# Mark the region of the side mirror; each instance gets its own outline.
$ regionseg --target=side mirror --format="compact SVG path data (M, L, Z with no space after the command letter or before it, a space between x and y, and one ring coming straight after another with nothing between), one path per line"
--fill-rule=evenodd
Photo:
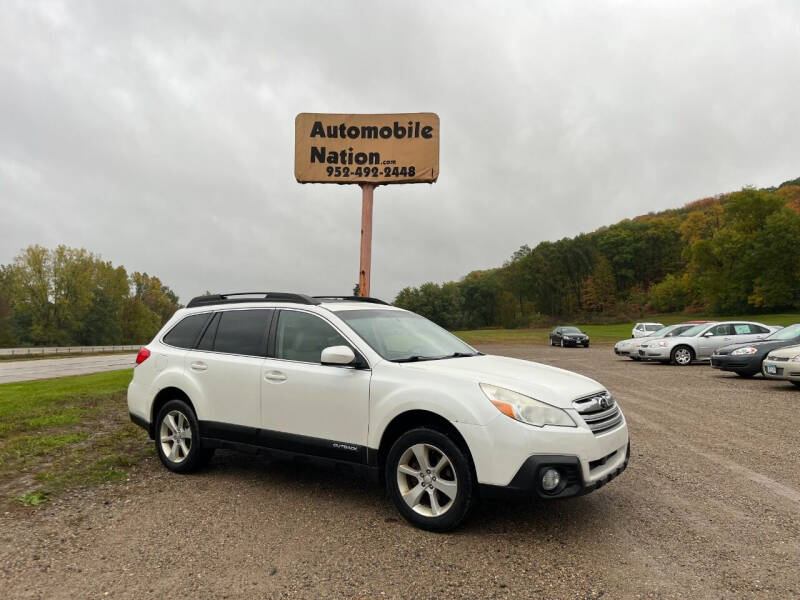
M703 337L712 337L714 335L713 332L709 331L704 334L703 333Z
M355 355L352 349L347 346L341 345L339 346L333 346L323 349L321 355L321 364L326 365L331 365L340 366L349 365L355 361Z

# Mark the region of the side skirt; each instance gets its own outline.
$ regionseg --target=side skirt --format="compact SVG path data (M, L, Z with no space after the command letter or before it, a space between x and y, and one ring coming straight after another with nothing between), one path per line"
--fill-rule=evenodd
M279 458L288 458L322 464L332 465L365 474L370 480L379 480L379 470L375 459L377 451L368 447L349 443L287 433L208 421L199 421L202 445L213 448L222 448Z

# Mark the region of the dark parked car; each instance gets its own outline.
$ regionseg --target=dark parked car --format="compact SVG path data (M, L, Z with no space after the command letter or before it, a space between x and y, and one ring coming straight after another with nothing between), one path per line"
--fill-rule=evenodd
M550 334L550 342L551 346L555 346L559 345L563 347L570 346L580 346L589 347L589 336L576 327L566 326L558 326Z
M795 324L788 327L778 330L762 340L725 346L717 350L711 357L711 366L717 369L734 372L743 377L750 377L762 371L762 362L769 352L776 349L800 344L800 324Z

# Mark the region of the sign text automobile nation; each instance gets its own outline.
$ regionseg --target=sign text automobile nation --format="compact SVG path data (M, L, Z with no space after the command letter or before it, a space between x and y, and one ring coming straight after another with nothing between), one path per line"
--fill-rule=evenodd
M366 115L302 113L296 117L295 177L300 183L370 183L374 184L428 182L437 181L439 170L439 117L433 113Z

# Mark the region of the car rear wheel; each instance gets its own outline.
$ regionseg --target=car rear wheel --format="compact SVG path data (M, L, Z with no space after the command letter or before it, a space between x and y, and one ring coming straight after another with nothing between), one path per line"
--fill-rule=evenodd
M208 463L214 453L213 449L203 448L201 444L198 421L191 407L185 401L176 399L168 402L160 409L156 422L155 435L155 444L158 455L163 465L171 471L179 473L188 473L196 470Z
M681 366L686 366L690 364L694 358L693 350L686 346L678 346L672 350L670 360L673 364Z
M439 431L427 428L417 428L404 433L392 446L387 456L385 467L385 478L389 494L397 509L407 521L419 528L432 531L443 532L454 528L465 518L473 502L474 494L474 482L467 454L446 435Z

